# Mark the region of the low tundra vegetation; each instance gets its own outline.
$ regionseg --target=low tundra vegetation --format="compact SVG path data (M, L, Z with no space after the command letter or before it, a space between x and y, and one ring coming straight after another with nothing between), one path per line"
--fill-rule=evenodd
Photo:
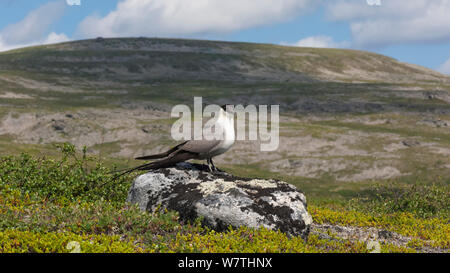
M201 219L193 223L181 223L177 213L161 209L153 213L143 212L135 206L125 202L127 192L133 177L129 175L112 181L114 167L106 167L99 159L86 155L86 150L78 151L70 144L57 145L62 154L57 158L34 157L25 153L18 156L0 157L0 252L42 253L59 252L246 252L371 252L368 241L339 238L331 233L325 236L312 232L307 242L298 237L290 237L280 232L264 229L238 228L219 233L200 225ZM369 195L346 202L316 202L310 200L309 210L316 224L326 224L386 230L410 238L408 244L402 245L381 241L380 252L412 252L421 251L425 248L446 251L450 248L449 201L449 187L445 184L428 184L402 185L393 183L374 187Z

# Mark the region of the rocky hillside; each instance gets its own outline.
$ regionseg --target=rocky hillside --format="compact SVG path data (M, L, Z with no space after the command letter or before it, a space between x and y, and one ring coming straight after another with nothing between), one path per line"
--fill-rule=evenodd
M35 154L52 154L53 144L68 141L80 148L86 145L88 152L125 167L138 164L130 159L144 154L159 152L174 144L168 133L174 120L170 118L170 108L179 103L192 105L194 96L202 96L204 103L263 104L276 104L280 106L280 147L276 152L260 153L258 142L240 141L226 154L218 158L217 164L238 175L276 177L302 187L308 194L345 196L374 182L391 180L410 181L434 181L439 177L450 177L450 77L421 67L402 63L388 57L368 52L350 50L306 48L258 44L192 40L132 38L126 39L99 39L27 48L0 53L0 155L15 154L25 151Z
M222 42L194 40L132 38L128 39L107 39L99 38L95 40L88 40L16 50L0 54L0 70L18 70L64 76L98 77L102 79L126 80L161 80L165 81L180 80L197 80L247 82L313 82L322 81L355 82L424 83L443 83L450 84L450 78L434 71L421 67L400 62L388 57L368 52L352 50L306 48L259 44Z

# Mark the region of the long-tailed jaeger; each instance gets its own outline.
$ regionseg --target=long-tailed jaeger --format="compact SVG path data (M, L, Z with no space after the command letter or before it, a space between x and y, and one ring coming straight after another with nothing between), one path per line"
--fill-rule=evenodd
M211 171L217 171L212 159L214 157L224 153L231 148L235 141L234 118L234 113L228 112L225 105L220 108L219 114L214 126L222 128L223 136L220 140L212 139L214 140L191 140L181 143L165 152L158 154L134 158L137 160L148 160L161 159L132 168L124 171L115 177L116 178L134 171L145 170L155 170L155 169L171 167L178 163L193 159L204 160L206 159L208 166Z

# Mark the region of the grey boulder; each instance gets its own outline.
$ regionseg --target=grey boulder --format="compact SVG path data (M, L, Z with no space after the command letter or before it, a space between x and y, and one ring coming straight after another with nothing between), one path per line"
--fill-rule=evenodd
M158 170L141 175L135 179L130 189L127 201L131 203L138 204L141 209L153 212L159 207L177 211L184 222L193 221L199 217L203 219L202 224L218 231L224 231L230 226L234 227L245 226L253 228L264 227L273 230L279 230L291 236L300 236L306 240L313 220L307 210L306 197L293 186L283 181L241 178L225 173L209 173L204 165L185 163L180 163L176 167Z

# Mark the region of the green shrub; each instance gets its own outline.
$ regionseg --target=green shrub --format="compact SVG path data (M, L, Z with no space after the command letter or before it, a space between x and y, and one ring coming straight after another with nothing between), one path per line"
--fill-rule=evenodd
M102 163L92 157L86 156L86 148L80 155L76 151L74 146L66 143L58 146L62 153L62 157L58 160L47 158L34 158L27 154L22 154L16 157L12 156L4 157L0 159L0 187L5 187L7 184L10 188L19 189L22 193L29 194L36 194L41 198L45 200L74 201L78 200L89 201L104 200L123 203L127 194L130 180L128 176L124 176L114 181L112 179L113 175L109 173L111 170L102 165Z
M379 184L371 189L368 196L365 196L353 201L353 205L356 205L359 209L368 211L374 213L385 213L408 212L422 218L435 217L448 217L450 212L450 185L442 183L430 184L417 183L412 185L408 184L402 184L394 182Z

